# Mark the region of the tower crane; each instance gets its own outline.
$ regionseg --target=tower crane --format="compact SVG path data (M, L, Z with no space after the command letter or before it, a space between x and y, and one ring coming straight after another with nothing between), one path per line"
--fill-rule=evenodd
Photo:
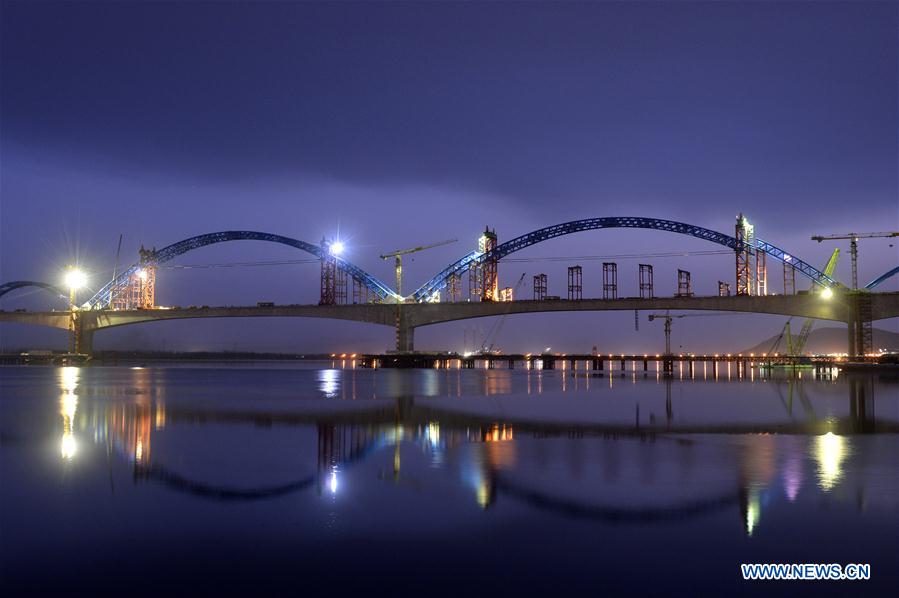
M495 343L499 333L509 313L506 313L501 315L494 325L485 337L481 347L481 353L493 353ZM520 287L527 273L526 272L521 275L513 290L513 294L517 294Z
M452 239L407 249L398 250L379 256L383 259L395 258L396 289L397 303L401 303L404 299L402 293L402 256L405 255L457 242L459 239Z
M728 313L704 314L678 314L672 315L666 312L665 314L649 314L648 317L649 321L653 321L657 319L664 319L665 349L665 355L668 356L672 355L671 348L671 327L672 319L678 318L701 317L712 317L733 315Z
M899 237L899 232L872 232L868 233L853 233L829 235L820 235L812 236L811 239L820 243L826 240L839 240L850 239L850 245L851 269L852 279L852 289L857 291L858 287L857 266L858 250L857 243L859 239L872 238L886 238Z

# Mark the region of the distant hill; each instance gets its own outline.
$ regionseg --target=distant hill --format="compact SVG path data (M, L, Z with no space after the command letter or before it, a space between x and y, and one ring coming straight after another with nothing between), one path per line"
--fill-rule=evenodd
M847 352L847 328L827 327L816 328L811 331L803 353L815 354ZM899 350L899 334L891 331L875 328L873 332L874 349L886 349ZM748 349L744 349L741 353L767 353L772 347L777 337L775 335ZM791 323L791 327L794 338L802 327L802 319L796 318ZM782 338L773 352L787 353L786 339Z

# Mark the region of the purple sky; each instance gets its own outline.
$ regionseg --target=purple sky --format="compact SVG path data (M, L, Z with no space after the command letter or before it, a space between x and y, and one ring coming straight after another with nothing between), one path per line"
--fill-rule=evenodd
M2 1L0 85L0 282L24 278L56 282L65 263L75 259L94 271L95 287L110 275L119 234L124 234L123 261L132 262L141 243L160 247L192 235L226 229L265 230L314 242L338 232L349 241L349 259L389 283L393 271L377 256L384 251L457 237L460 243L421 254L407 264L406 288L413 288L471 248L486 224L496 228L501 241L543 226L577 218L630 214L674 219L732 233L734 216L742 210L756 223L759 236L821 266L835 245L810 242L810 235L899 229L897 190L897 38L899 7L895 2L439 3L68 3ZM298 319L180 322L128 327L98 335L97 346L283 350L380 350L391 344L392 330L368 325ZM317 302L318 267L305 265L160 271L158 298L163 305ZM499 340L507 349L612 350L656 351L661 344L661 325L643 320L635 333L632 313L511 316ZM519 257L595 256L718 249L715 245L660 232L602 231L575 235L533 247ZM744 316L693 320L675 328L675 343L687 350L731 350L750 346L781 328L784 318ZM673 294L677 267L692 270L697 294L714 294L717 279L733 281L733 255L619 259L620 295L635 295L637 262L650 261L656 268L657 294ZM565 295L565 266L584 265L586 297L600 295L601 260L501 263L501 283L511 285L526 271L525 296L533 273L548 273L551 294ZM184 254L176 265L303 258L295 250L245 241ZM419 329L418 347L461 349L465 329L490 329L490 319ZM860 278L864 283L899 263L899 252L883 239L861 244ZM3 347L63 344L59 332L4 324L0 331ZM37 292L4 297L2 308L50 308L53 300ZM836 276L849 281L848 246ZM771 267L772 289L780 291L780 264Z

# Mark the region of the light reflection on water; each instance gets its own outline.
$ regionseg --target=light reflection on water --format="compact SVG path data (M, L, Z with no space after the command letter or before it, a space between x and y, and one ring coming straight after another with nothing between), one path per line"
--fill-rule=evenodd
M53 473L34 451L46 430L40 413L47 397L55 397L53 435L64 465L77 475L65 479L66 486L92 498L64 505L85 521L102 520L104 505L137 512L164 539L175 532L174 514L190 511L196 518L176 525L215 526L240 536L245 522L271 521L260 541L287 542L277 530L284 517L331 530L348 529L377 543L380 526L401 530L425 518L435 534L502 523L510 517L525 517L519 525L565 529L575 542L589 542L592 526L623 526L650 542L656 529L674 525L686 538L707 528L736 530L745 541L801 545L802 535L838 520L849 526L833 544L863 545L865 533L848 531L863 522L896 528L899 487L896 477L899 417L896 381L842 376L819 381L790 376L732 381L664 379L653 372L627 375L573 370L488 370L236 369L6 368L2 390L3 436L34 438L36 442L4 447L3 524L7 534L37 550L50 550L17 522L28 519L29 501L18 502L6 489L39 502L52 501L54 492L39 481ZM252 504L244 518L221 520L214 504ZM708 550L739 554L747 548L730 537L709 542ZM858 562L899 557L899 546L880 545ZM114 531L101 526L88 532L73 529L70 533L103 538ZM4 549L4 565L22 560ZM329 513L314 505L327 496ZM571 520L581 521L577 532L567 528ZM27 469L5 467L13 459ZM472 518L486 510L488 520ZM167 507L156 511L147 501Z

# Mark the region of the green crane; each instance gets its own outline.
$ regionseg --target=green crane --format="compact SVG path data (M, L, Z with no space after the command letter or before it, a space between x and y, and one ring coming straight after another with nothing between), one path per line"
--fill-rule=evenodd
M801 355L804 349L815 321L813 318L806 318L801 329L799 334L794 338L791 332L790 323L792 318L785 323L784 327L771 348L768 352L768 357L776 350L782 338L786 338L787 354L791 357L797 357ZM824 269L824 273L828 276L832 276L838 261L840 253L839 247L833 251L833 252Z

